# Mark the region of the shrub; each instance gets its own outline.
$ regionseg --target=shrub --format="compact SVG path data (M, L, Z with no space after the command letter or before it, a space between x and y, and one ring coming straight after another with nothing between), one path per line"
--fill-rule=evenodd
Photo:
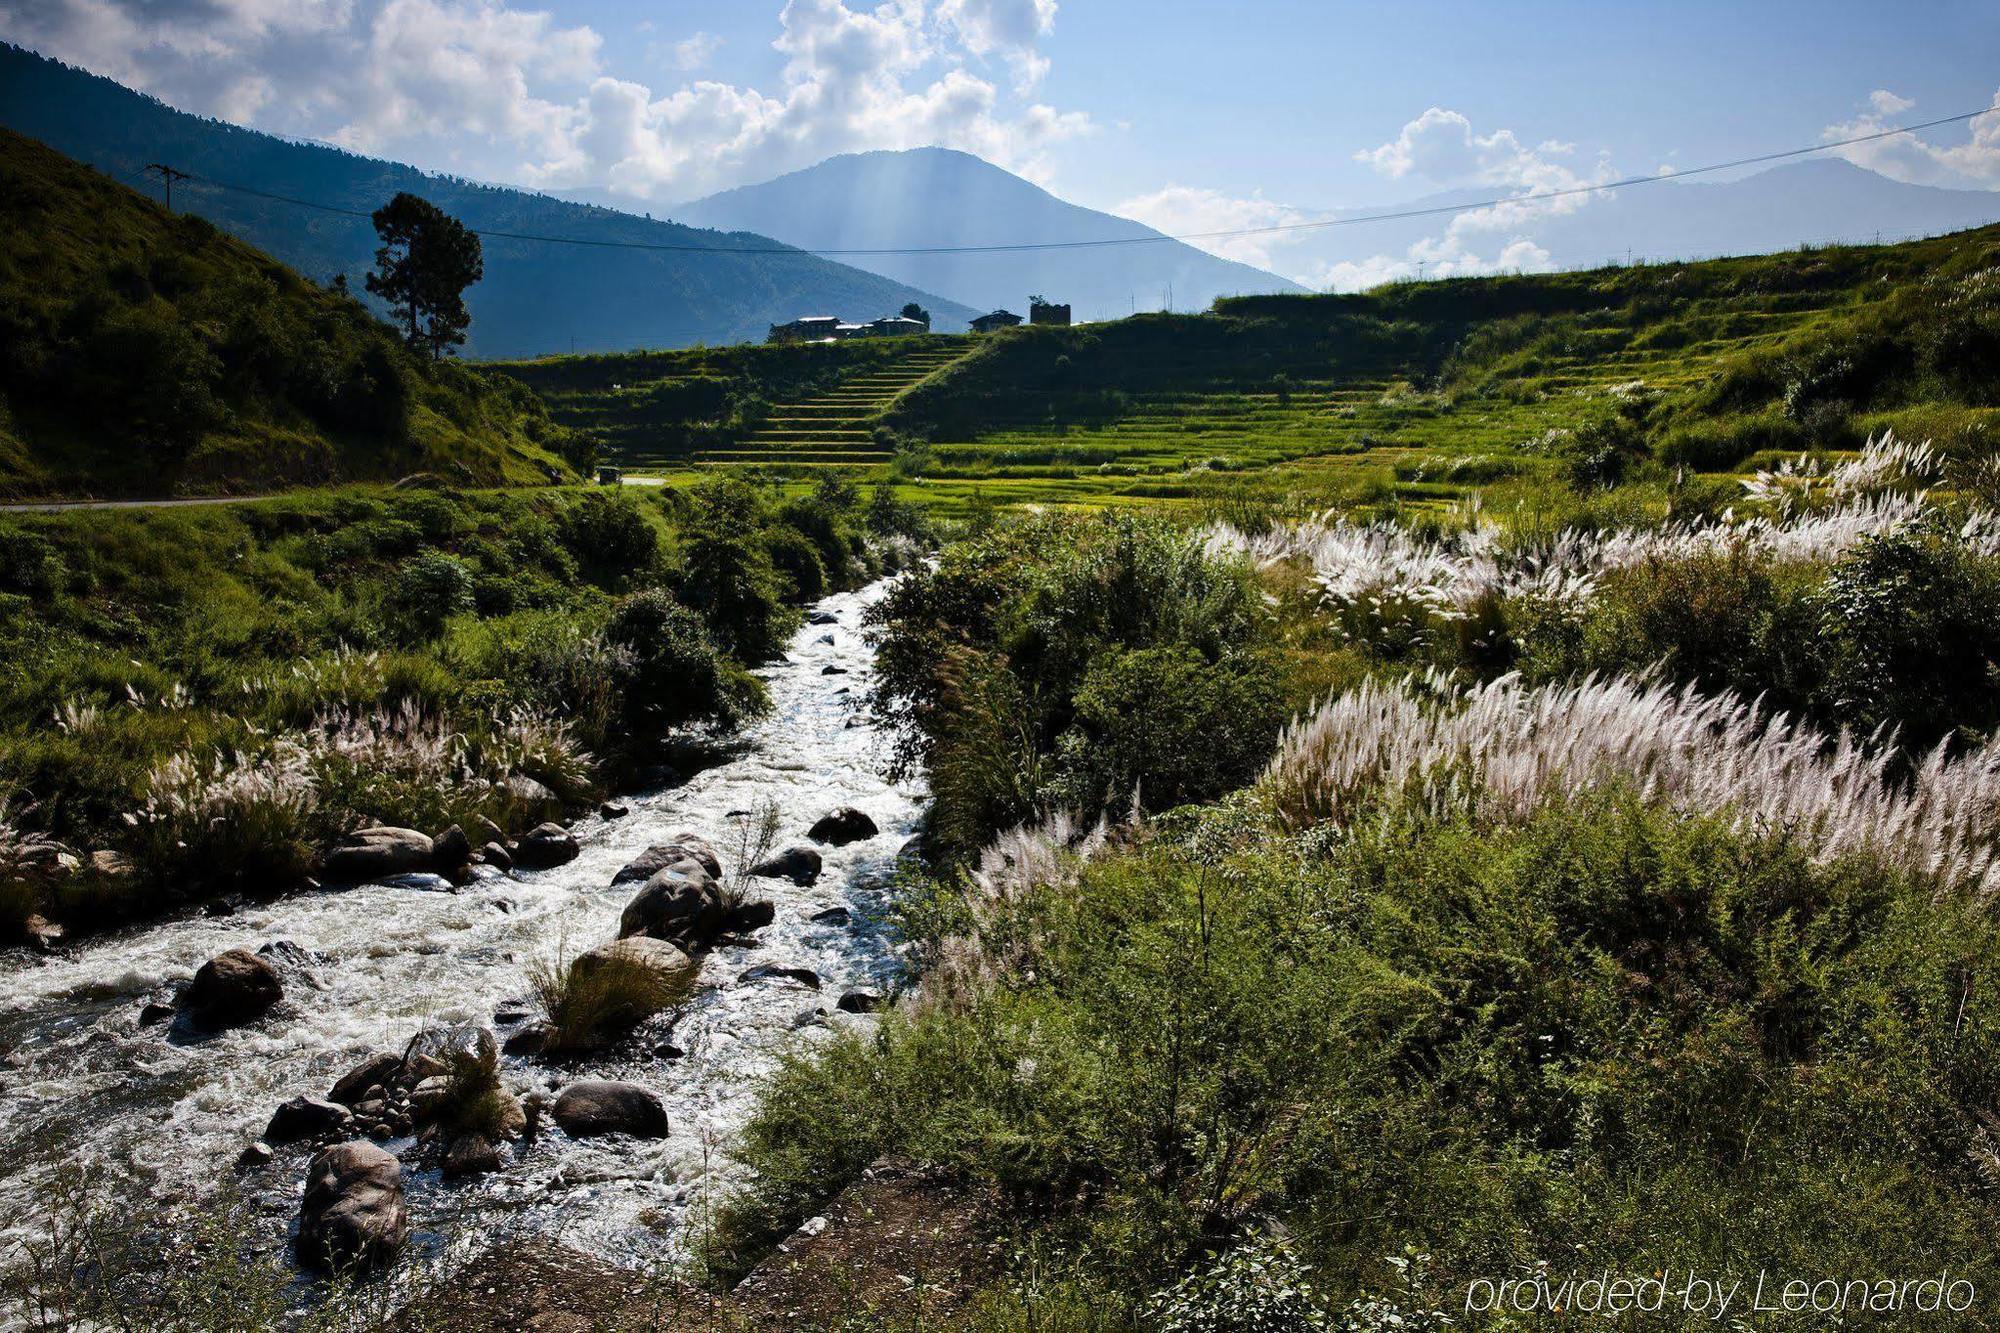
M652 968L634 960L614 957L581 969L560 956L530 965L528 979L551 1030L545 1049L552 1054L572 1054L596 1050L666 1008L676 996L675 988Z
M660 588L632 594L619 603L606 626L603 639L613 650L621 715L634 734L647 737L698 721L735 725L762 707L762 689L752 677L719 655L701 618Z
M398 570L385 596L385 611L411 638L424 639L436 637L452 617L474 608L474 579L466 564L446 554L427 550L406 561Z

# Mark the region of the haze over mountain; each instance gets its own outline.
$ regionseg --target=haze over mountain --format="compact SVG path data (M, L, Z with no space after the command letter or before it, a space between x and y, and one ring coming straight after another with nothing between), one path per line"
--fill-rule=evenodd
M846 154L757 185L733 189L667 210L674 218L693 225L754 230L812 250L943 247L1152 238L1149 243L1003 252L840 256L843 261L982 309L1005 308L1024 314L1031 294L1070 304L1077 320L1103 319L1151 309L1202 310L1222 295L1298 292L1305 288L1264 270L1214 256L1135 221L1069 203L967 152L938 148Z
M1632 259L1661 260L1769 253L1824 242L1862 243L1919 238L2000 221L2000 192L1906 184L1837 157L1793 161L1733 180L1662 180L1611 191L1536 202L1528 200L1464 214L1346 223L1224 243L1257 252L1275 267L1317 287L1351 290L1402 277L1462 275L1518 267L1530 270L1585 268ZM1365 219L1372 214L1452 207L1495 199L1491 185L1433 193L1391 206L1287 214L1286 221Z
M926 306L940 331L959 330L974 311L926 291L801 252L727 254L731 249L770 249L768 237L704 230L499 186L478 184L319 145L301 144L180 112L111 80L0 43L0 123L136 187L149 188L142 169L152 161L232 185L351 210L360 216L316 210L190 181L175 186L175 210L196 213L322 283L344 273L357 294L378 242L367 215L402 190L422 194L475 229L691 249L651 250L485 238L485 278L467 293L472 319L468 356L521 357L564 351L620 350L762 339L770 323L823 312L861 320L895 312L911 300Z

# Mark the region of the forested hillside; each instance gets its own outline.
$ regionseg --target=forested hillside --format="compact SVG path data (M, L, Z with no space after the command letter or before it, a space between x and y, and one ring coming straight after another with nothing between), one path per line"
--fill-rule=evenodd
M0 129L0 488L15 497L213 494L432 472L449 481L482 484L570 477L577 441L550 421L534 396L512 381L413 353L357 299L319 286L198 217L169 215L160 205L32 140Z
M144 165L155 162L262 194L186 182L176 190L176 205L257 246L319 283L345 272L357 289L377 243L367 215L403 190L422 195L477 230L574 237L592 244L560 245L492 239L486 245L487 278L467 294L473 318L468 356L532 356L574 349L618 350L760 339L770 324L810 313L876 318L915 300L929 308L942 329L960 327L973 311L895 282L800 252L718 255L733 249L771 250L768 237L702 230L508 188L441 176L320 145L297 143L184 113L112 81L0 43L0 123L130 182L142 182ZM273 195L327 205L346 213L280 203Z

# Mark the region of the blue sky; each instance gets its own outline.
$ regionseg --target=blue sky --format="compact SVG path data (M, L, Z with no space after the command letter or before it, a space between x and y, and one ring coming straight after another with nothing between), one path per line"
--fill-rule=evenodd
M1701 163L1979 107L2000 90L2000 12L1993 4L1707 3L1343 3L1278 0L564 0L0 0L0 35L120 79L188 109L468 175L557 189L612 186L637 207L655 208L804 166L836 152L940 143L973 151L1077 201L1180 231L1287 221L1327 208L1382 205L1456 187L1528 192ZM1973 188L2000 188L2000 117L1852 153L1863 164L1905 180ZM1252 242L1236 256L1281 266L1284 257Z

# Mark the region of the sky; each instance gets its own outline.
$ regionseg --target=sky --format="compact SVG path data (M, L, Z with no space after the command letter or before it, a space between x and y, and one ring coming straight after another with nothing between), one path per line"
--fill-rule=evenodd
M140 88L184 109L461 175L552 190L607 189L650 211L810 165L834 153L936 144L968 150L1073 200L1179 233L1277 224L1463 189L1530 195L1840 138L2000 103L2000 7L1990 1L1681 3L1345 3L1335 0L421 0L0 0L0 36ZM1422 258L1437 272L1535 266L1507 237L1514 216L1589 206L1588 193L1453 223L1356 273L1336 273L1281 236L1208 242L1207 247L1321 287L1395 275ZM2000 190L2000 113L1973 122L1842 151L1854 161L1902 181Z

